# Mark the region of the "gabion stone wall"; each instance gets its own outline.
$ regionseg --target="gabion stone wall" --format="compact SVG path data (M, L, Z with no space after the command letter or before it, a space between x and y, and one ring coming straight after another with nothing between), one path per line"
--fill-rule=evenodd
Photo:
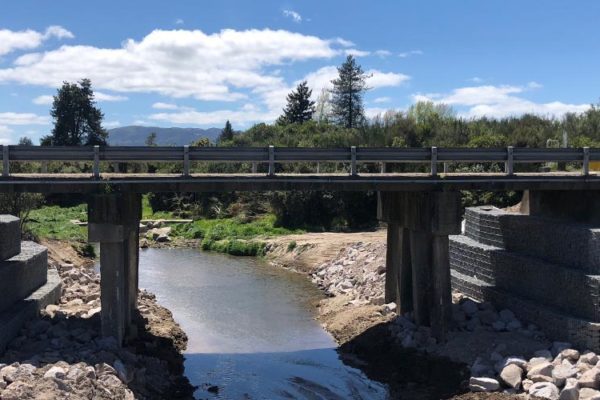
M539 325L552 339L565 340L598 352L600 347L600 228L592 226L506 212L492 207L476 207L466 209L465 235L450 236L450 258L453 288L481 301L491 301L499 307L511 308L522 320Z

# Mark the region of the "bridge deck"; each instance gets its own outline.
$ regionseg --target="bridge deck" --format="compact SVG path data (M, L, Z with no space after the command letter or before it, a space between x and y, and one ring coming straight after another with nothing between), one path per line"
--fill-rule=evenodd
M115 190L141 193L150 192L252 191L277 190L312 190L357 191L371 190L384 191L449 190L523 190L527 189L540 190L600 190L600 174L595 171L584 177L580 172L553 172L549 173L517 173L510 175L502 173L449 173L432 176L426 173L368 173L352 176L345 174L279 174L271 176L263 174L192 174L186 177L179 174L161 174L105 173L98 179L89 174L12 174L8 177L0 177L0 192L80 193L90 193L106 190L108 184Z

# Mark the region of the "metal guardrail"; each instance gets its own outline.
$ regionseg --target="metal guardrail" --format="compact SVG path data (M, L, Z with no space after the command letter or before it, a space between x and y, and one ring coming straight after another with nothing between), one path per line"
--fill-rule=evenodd
M314 162L318 163L350 163L350 175L358 175L357 163L381 163L384 171L386 163L413 163L430 164L430 174L436 176L438 163L461 162L490 163L499 162L505 164L505 173L509 175L514 174L514 163L581 162L583 175L589 175L589 165L591 161L600 161L600 148L515 148L511 146L504 148L373 148L365 147L327 148L249 147L245 148L223 147L110 146L56 147L24 146L11 145L2 146L3 176L10 176L10 162L36 161L44 163L54 161L68 161L93 162L93 176L100 177L100 162L183 162L183 175L190 175L190 163L194 161L235 163L242 162L251 162L255 173L257 164L268 164L268 175L274 175L276 163Z

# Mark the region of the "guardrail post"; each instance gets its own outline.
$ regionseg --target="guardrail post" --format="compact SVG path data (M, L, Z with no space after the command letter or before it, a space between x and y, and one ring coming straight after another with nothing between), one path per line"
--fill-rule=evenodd
M275 173L275 156L274 154L275 150L273 145L269 145L269 160L268 171L268 175L273 176Z
M317 162L316 167L316 173L319 174L320 172L320 162Z
M356 146L351 146L351 174L352 176L356 176L357 175L357 171L356 152Z
M93 152L94 152L93 157L93 174L96 179L100 178L100 153L99 155L100 146L98 145L94 145Z
M9 153L9 149L8 145L4 145L3 147L2 145L3 157L3 176L8 177L10 174Z
M589 175L590 159L590 148L588 147L583 147L583 175Z
M508 175L513 175L514 171L514 150L513 146L508 146L507 149L507 160L505 164L505 173Z
M383 162L381 164L381 171L382 175L384 173L386 173L386 164L387 163Z
M183 161L183 175L185 176L189 176L190 174L190 169L189 150L189 145L184 145L183 148L183 156L184 154Z
M252 162L252 170L251 170L253 174L257 173L257 164L256 162Z
M447 174L449 170L449 164L448 162L444 162L443 165L443 170L444 174Z
M432 148L431 146L431 176L437 176L437 161L438 163L437 154L437 147L433 146Z

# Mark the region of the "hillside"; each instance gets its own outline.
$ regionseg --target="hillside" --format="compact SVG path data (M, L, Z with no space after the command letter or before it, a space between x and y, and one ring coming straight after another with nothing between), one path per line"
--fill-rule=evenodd
M196 128L168 128L141 126L125 126L109 130L109 136L108 141L110 145L135 146L145 145L145 142L150 133L155 132L157 136L156 141L156 145L170 145L181 146L189 144L198 139L204 137L208 138L213 143L221 131L219 128L210 128L206 129Z

